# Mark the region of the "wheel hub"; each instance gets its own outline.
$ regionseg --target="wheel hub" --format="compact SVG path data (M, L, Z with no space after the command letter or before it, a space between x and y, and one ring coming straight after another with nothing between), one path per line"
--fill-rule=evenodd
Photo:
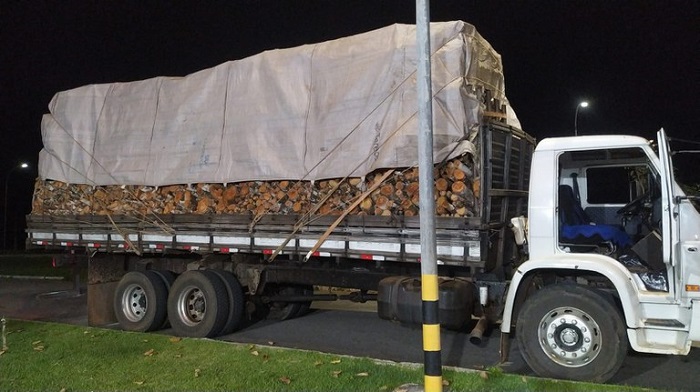
M575 344L579 341L579 335L576 330L575 330L571 328L566 328L560 332L560 339L564 345L569 346L571 346Z
M596 358L599 353L602 338L598 324L588 315L579 309L567 307L562 307L553 310L542 318L538 332L538 336L542 350L555 362L565 367L578 367L583 366Z
M127 287L122 297L122 307L124 315L130 322L139 322L145 317L148 303L147 301L147 297L144 290L141 286L133 284Z
M198 287L192 287L183 291L178 300L178 308L181 320L190 326L194 326L203 320L206 312L206 298L203 292Z

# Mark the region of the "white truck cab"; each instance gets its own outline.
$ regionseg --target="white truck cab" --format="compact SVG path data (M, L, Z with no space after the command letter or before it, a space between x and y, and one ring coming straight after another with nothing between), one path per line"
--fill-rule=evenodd
M700 215L674 180L668 141L662 128L658 133L658 149L643 138L631 136L583 136L545 139L538 144L532 159L526 239L527 260L517 267L508 290L501 331L506 334L515 330L525 361L539 374L559 378L604 381L612 377L622 364L629 345L637 352L682 355L688 354L693 342L700 340Z

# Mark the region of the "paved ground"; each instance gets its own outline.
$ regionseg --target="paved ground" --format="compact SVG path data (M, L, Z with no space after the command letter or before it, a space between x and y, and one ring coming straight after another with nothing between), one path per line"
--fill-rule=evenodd
M87 314L86 295L83 288L80 293L74 289L74 283L63 280L14 279L1 278L0 283L0 317L15 318L28 320L51 321L62 322L79 325L87 325Z
M350 304L352 309L346 308L347 302L314 303L315 310L307 316L283 322L265 320L249 323L241 331L222 337L223 340L264 345L271 341L277 346L315 350L332 353L353 355L417 363L422 363L421 336L420 328L407 327L380 319L372 312L372 305ZM34 320L63 322L78 325L87 325L86 295L75 290L71 281L0 279L0 317ZM642 386L669 390L698 390L697 378L700 373L700 349L696 348L687 356L671 356L630 353L620 371L610 382L616 384ZM497 331L479 347L470 344L466 333L443 331L441 335L443 365L477 368L494 364L498 359L498 335ZM510 354L511 364L506 368L509 373L532 375L532 371L523 362L515 341Z

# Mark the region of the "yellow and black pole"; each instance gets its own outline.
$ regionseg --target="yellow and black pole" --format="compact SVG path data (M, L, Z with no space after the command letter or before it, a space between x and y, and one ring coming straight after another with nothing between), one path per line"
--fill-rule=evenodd
M424 386L426 392L442 392L442 373L438 303L439 295L437 272L437 260L435 228L435 211L433 167L433 130L430 45L429 0L416 0L416 27L418 56L417 77L418 117L419 121L418 138L419 194L421 262L422 302L424 363Z
M423 339L424 361L424 380L426 392L441 391L442 387L441 353L440 336L440 326L438 318L438 282L436 274L422 274L422 294L423 316Z

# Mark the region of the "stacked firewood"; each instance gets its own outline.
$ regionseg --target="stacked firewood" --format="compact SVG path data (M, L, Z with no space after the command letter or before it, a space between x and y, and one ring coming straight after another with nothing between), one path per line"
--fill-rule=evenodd
M49 180L37 180L35 186L32 215L128 215L165 214L251 214L257 216L268 214L291 214L340 215L359 199L359 204L350 211L351 215L413 216L418 214L419 196L418 169L414 167L402 170L396 170L371 192L365 192L382 178L387 170L378 170L363 178L332 179L319 181L251 181L227 184L205 183L156 187L144 186L95 186L79 184L70 184ZM466 155L437 165L434 172L436 210L437 216L450 216L469 217L478 213L476 199L479 193L479 179L474 176L473 163L470 156Z

